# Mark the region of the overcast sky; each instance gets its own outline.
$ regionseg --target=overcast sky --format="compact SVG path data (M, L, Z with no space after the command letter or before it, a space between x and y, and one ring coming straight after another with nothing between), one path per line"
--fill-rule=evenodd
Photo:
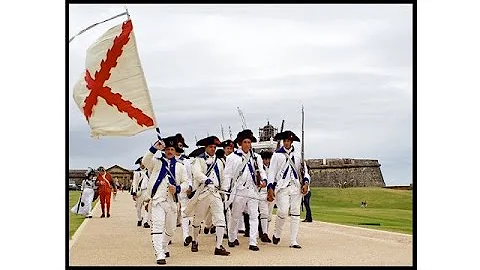
M413 94L412 83L412 9L410 5L301 5L128 5L140 56L155 111L155 115L163 136L169 136L181 131L189 147L187 153L195 149L195 136L199 139L213 134L223 140L221 128L223 124L225 139L229 138L229 125L234 139L242 125L237 106L243 111L247 125L258 138L258 128L264 126L268 121L279 129L283 118L286 128L301 136L301 105L305 106L305 158L354 158L379 160L386 185L402 185L412 183ZM146 131L132 137L113 137L91 138L89 126L73 98L73 86L84 71L86 49L103 33L127 17L121 17L98 26L75 38L69 45L69 169L103 166L108 167L117 164L125 168L135 169L134 161L147 150L156 137L154 130ZM101 21L124 11L123 5L69 5L69 38L95 22Z

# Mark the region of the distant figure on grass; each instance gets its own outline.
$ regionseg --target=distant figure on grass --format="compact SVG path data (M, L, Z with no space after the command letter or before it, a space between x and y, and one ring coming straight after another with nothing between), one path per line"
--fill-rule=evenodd
M366 208L367 206L367 201L362 201L361 204L361 208Z
M116 194L116 188L112 181L112 176L108 173L106 171L104 167L100 166L98 169L97 181L98 191L100 199L102 214L99 218L104 218L105 216L105 206L106 204L107 216L108 217L110 217L110 202L112 190L112 188Z
M92 204L94 196L95 172L92 168L89 168L85 175L87 176L85 178L82 182L81 188L82 192L78 202L71 210L73 213L83 215L87 218L92 218Z

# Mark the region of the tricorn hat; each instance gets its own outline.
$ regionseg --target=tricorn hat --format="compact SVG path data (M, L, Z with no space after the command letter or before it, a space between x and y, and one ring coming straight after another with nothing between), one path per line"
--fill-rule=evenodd
M179 143L182 143L184 148L189 148L189 147L185 142L185 140L181 133L177 133L175 136L177 137Z
M204 138L198 141L196 145L199 146L205 146L205 147L209 145L214 145L219 146L221 145L221 141L215 136L210 136L205 138Z
M176 151L176 152L181 153L185 152L184 151L184 150L178 147L178 140L177 136L169 136L171 137L164 138L163 141L165 144L165 148L170 147L174 147Z
M200 147L196 149L191 152L188 156L188 157L193 158L198 156L203 153L204 153L205 149L204 147Z
M269 151L263 151L259 153L261 154L260 155L262 159L271 159L271 158L273 154L273 152Z
M289 139L293 141L297 141L300 142L300 140L292 131L288 130L286 130L286 131L278 133L275 135L274 140L279 141L277 140L282 140Z
M215 154L217 158L224 158L225 156L225 150L224 150L221 148L220 148L216 150Z
M139 164L140 165L142 161L143 157L144 156L140 157L135 161L135 164Z
M249 129L244 129L246 130L241 131L237 134L237 138L234 141L234 143L239 144L245 139L247 139L247 138L251 140L251 142L257 142L256 138L253 136L253 132Z
M230 139L228 139L224 141L221 143L221 145L223 148L230 146L233 148L237 148L238 146Z

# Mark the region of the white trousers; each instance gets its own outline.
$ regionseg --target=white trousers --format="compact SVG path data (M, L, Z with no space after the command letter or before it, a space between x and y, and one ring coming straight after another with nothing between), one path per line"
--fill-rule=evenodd
M168 242L173 238L176 226L177 207L175 202L171 199L166 199L168 200L160 202L158 201L152 201L152 228L151 230L153 246L155 251L156 259L165 259L165 253L169 251Z
M135 204L137 215L137 219L138 221L142 221L143 219L143 223L150 223L151 217L151 205L149 202L148 209L150 210L146 211L143 206L147 204L143 202L146 195L146 190L136 199Z
M225 218L223 210L224 205L222 201L223 200L212 193L199 200L196 205L195 212L192 223L193 231L193 241L196 241L198 244L199 237L198 237L201 229L200 225L202 221L204 221L207 214L210 212L212 219L213 226L217 227L216 228L216 248L220 248L222 242L226 224ZM211 192L210 190L205 192Z
M266 190L265 192L261 191L259 195L259 199L264 200L266 201L258 201L258 205L260 217L260 222L262 230L263 233L267 233L268 235L268 227L269 207L269 203L267 200L266 202L267 196Z
M232 209L231 224L229 224L228 233L228 238L229 242L234 242L238 235L239 221L243 219L243 213L246 208L249 215L250 230L249 235L249 245L257 246L258 226L258 200L244 197L244 196L251 197L256 197L256 192L251 188L244 188L246 189L236 191L236 195L232 203Z
M295 187L296 186L292 185L278 190L276 193L277 217L275 225L274 235L276 238L280 238L283 226L290 210L291 221L290 228L291 228L290 237L290 241L291 245L298 245L297 240L298 231L300 219L300 211L302 196L301 192L299 187Z
M184 241L189 235L189 225L190 221L189 217L186 216L185 212L186 206L189 200L186 193L182 192L178 196L180 207L180 213L176 216L180 216L180 220L182 229L183 237ZM179 221L177 218L177 223L178 225Z

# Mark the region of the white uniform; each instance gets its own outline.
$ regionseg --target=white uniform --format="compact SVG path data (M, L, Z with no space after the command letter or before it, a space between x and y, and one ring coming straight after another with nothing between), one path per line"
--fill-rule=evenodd
M174 158L168 161L165 157L155 159L154 154L157 150L152 146L147 153L143 157L142 162L150 173L150 178L147 190L147 194L151 200L152 230L152 240L156 255L156 260L165 259L165 253L168 252L168 242L173 238L176 224L177 208L175 200L175 196L170 193L168 189L172 182L176 185L176 194L183 192L188 188L187 175L185 166L179 162ZM173 180L166 168L176 177ZM162 159L166 163L167 167L162 164Z
M253 158L250 154L251 153L246 154L239 148L226 158L225 177L224 185L222 187L223 190L231 190L231 195L226 205L232 204L232 211L231 222L228 229L228 238L229 242L233 242L237 239L239 219L243 218L242 214L246 206L247 207L249 216L250 228L249 245L257 246L258 226L258 203L261 198L255 181L256 177L254 163L253 159L255 157L259 168L260 175L262 179L266 179L266 174L262 167L263 162L259 154L255 154Z
M95 179L84 179L82 182L81 188L82 192L81 197L78 203L73 207L72 207L71 211L76 214L84 215L87 217L91 217L92 215L92 202L94 197L94 193Z
M200 232L200 223L204 220L207 213L210 212L212 217L212 222L216 229L216 248L220 248L222 242L226 224L224 213L224 207L220 193L218 191L223 181L223 164L220 159L219 159L214 156L210 156L206 153L203 153L195 159L192 165L193 179L193 187L196 191L195 194L189 202L186 212L188 216L194 215L192 224L193 228L193 241L198 242L198 236ZM209 179L211 183L206 184L207 179ZM211 166L211 170L207 171Z
M291 216L291 230L290 239L291 245L298 245L297 240L298 231L300 219L300 210L302 197L301 190L301 184L304 180L299 180L299 175L301 167L301 155L299 151L295 151L293 145L288 151L283 146L272 155L268 172L268 184L270 187L276 181L275 194L277 209L277 216L274 233L274 238L280 238L282 229L289 211ZM305 163L305 174L304 178L310 183L310 177ZM294 169L293 169L287 157L287 154L294 164Z
M148 207L150 211L145 211L143 205L144 207L144 202L147 197L148 199L147 189L149 181L148 173L146 169L141 169L139 168L133 172L132 191L132 195L136 196L135 206L137 211L137 220L140 222L149 223L151 218L151 214L150 205ZM147 213L142 216L142 211Z
M268 234L268 225L270 209L269 208L269 203L267 200L267 187L263 187L265 188L261 188L259 193L259 197L261 200L258 204L259 206L260 222L263 234ZM268 171L268 167L265 166L262 161L262 167L264 171L264 172ZM268 179L267 178L266 174L264 179ZM272 206L272 211L273 209L273 204Z
M179 214L177 214L177 225L179 222L179 217L182 229L183 237L184 241L189 235L189 226L190 220L185 213L186 206L189 200L185 191L178 194L179 205L180 209ZM185 166L187 177L187 186L192 186L192 172L191 163L190 159L186 158L183 156L176 156L178 162L180 162Z

